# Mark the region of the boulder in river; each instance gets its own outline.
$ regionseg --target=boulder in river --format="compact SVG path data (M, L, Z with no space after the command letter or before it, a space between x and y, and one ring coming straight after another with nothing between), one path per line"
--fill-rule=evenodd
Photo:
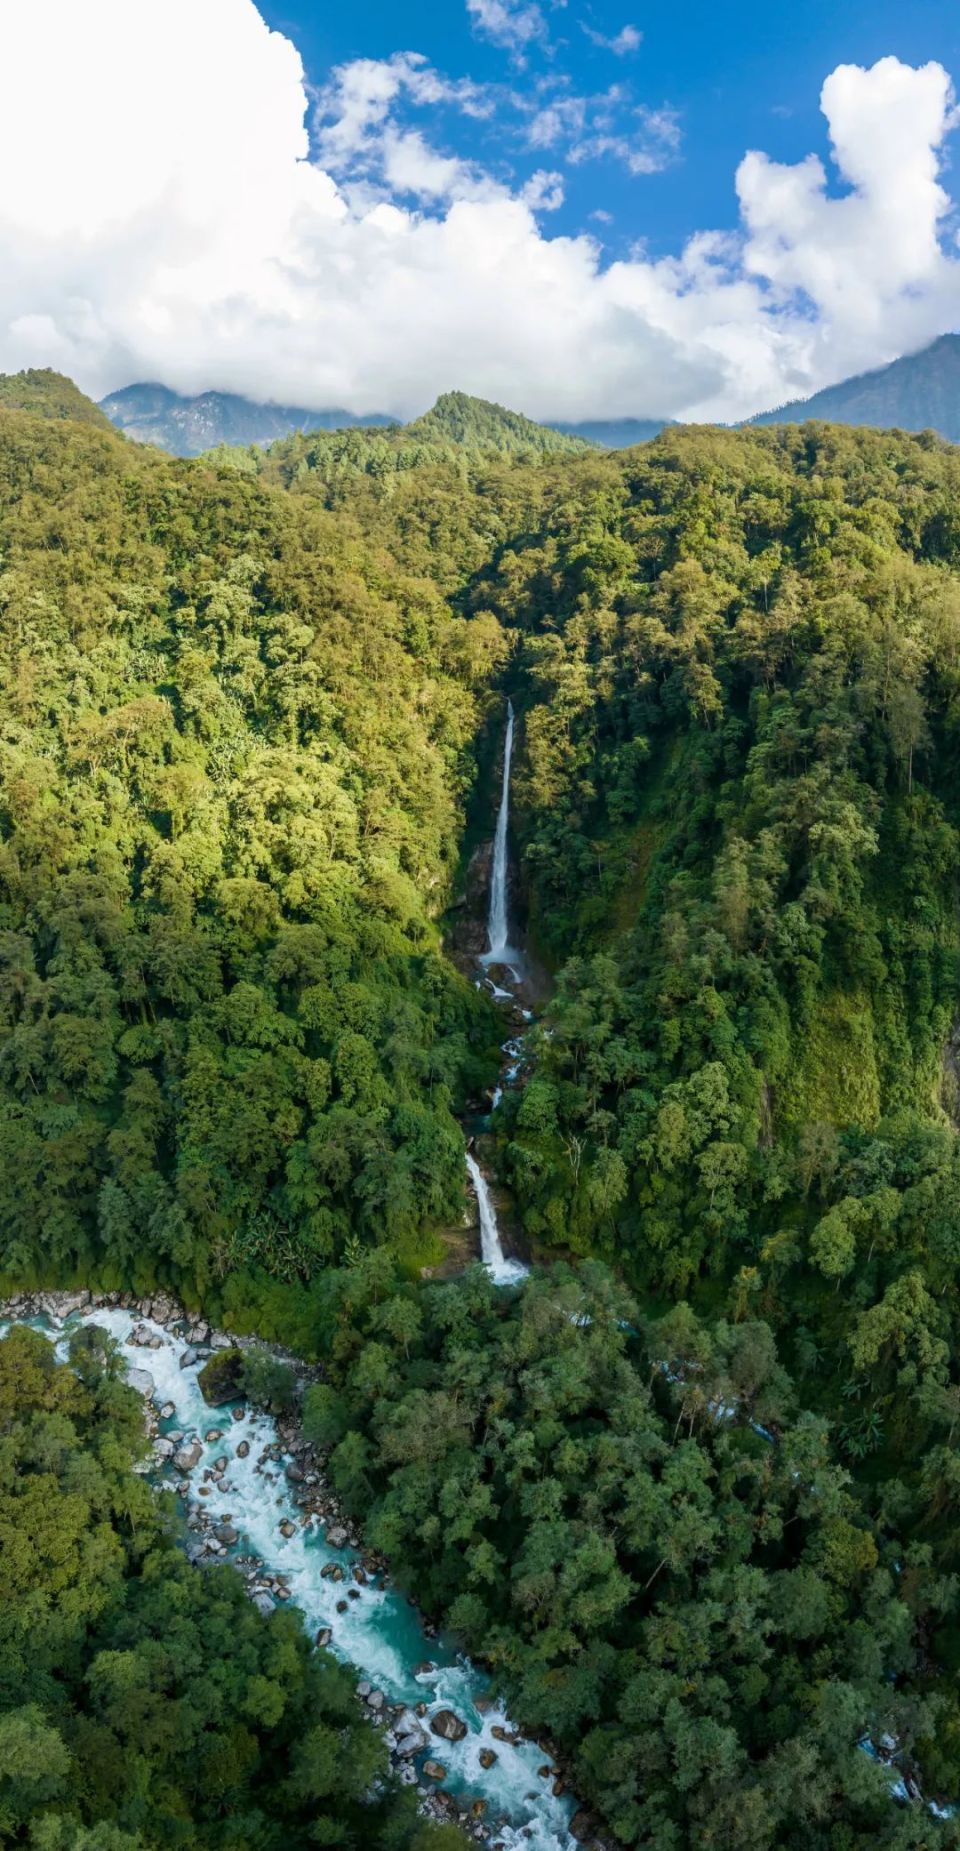
M200 1390L208 1405L218 1406L237 1398L242 1385L244 1362L243 1352L238 1349L220 1350L207 1361L200 1371L197 1379Z
M184 1474L193 1470L198 1463L202 1455L202 1447L200 1441L195 1439L180 1449L174 1456L174 1464L177 1470Z
M342 1525L332 1524L326 1527L326 1540L330 1548L341 1549L349 1545L349 1536L347 1531Z
M214 1534L218 1542L228 1548L233 1546L239 1541L239 1533L233 1525L227 1522L215 1525Z
M273 1612L275 1603L271 1595L265 1590L260 1590L253 1594L252 1599L254 1605L261 1614L265 1616Z
M396 1756L401 1759L410 1759L422 1752L428 1746L428 1738L424 1731L414 1724L403 1726L398 1734L395 1749Z
M432 1759L426 1759L423 1764L423 1774L428 1779L436 1781L444 1781L447 1776L447 1770L442 1764Z
M315 1640L316 1646L320 1649L326 1649L330 1645L332 1638L332 1628L328 1627L322 1627L317 1631Z
M497 1761L498 1757L496 1751L486 1747L479 1750L479 1761L482 1768L487 1769L491 1768Z
M433 1733L442 1739L452 1743L457 1742L464 1738L467 1733L467 1726L451 1709L440 1709L430 1720L430 1727Z
M134 1388L138 1393L147 1398L152 1397L155 1387L154 1378L149 1372L143 1369L135 1368L128 1371L127 1379L130 1386Z

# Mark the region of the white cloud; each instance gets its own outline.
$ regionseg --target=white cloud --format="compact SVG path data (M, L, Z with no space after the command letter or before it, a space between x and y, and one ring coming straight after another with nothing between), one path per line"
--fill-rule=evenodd
M533 211L539 210L549 212L557 210L563 205L565 194L563 176L560 172L538 169L530 177L523 187L521 196L524 203Z
M560 176L540 170L524 198L396 119L396 96L481 110L489 99L451 86L411 53L355 70L325 125L324 166L309 156L303 71L293 44L268 28L250 0L33 0L29 8L0 7L0 367L57 364L95 394L140 378L160 378L185 391L215 386L309 405L414 412L454 384L538 415L742 415L913 347L960 320L960 266L946 244L943 144L953 119L949 79L938 64L915 70L894 60L834 71L822 92L838 172L831 183L814 157L789 167L749 153L736 175L742 223L738 234L701 233L678 256L652 261L642 249L607 267L592 237L547 235L535 215L559 203Z
M519 57L535 42L545 40L547 35L546 23L539 5L533 0L466 0L467 10L476 28L481 34Z
M615 128L601 116L594 121L589 130L571 145L569 157L574 163L607 157L617 160L634 176L650 175L661 172L672 163L681 143L680 123L676 112L667 105L655 110L640 107L631 111L632 119L627 129Z
M638 50L642 42L643 34L638 28L631 24L626 24L615 36L607 37L581 21L584 33L596 45L611 52L618 57L623 57Z

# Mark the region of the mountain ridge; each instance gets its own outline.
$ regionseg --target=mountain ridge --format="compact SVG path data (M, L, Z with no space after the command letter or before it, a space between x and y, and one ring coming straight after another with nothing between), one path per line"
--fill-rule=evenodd
M747 420L750 425L819 421L911 431L931 429L952 442L960 442L960 334L946 333L924 348L825 388L806 399L793 400Z
M158 382L134 383L104 397L99 407L113 425L129 437L181 456L195 456L224 443L239 446L264 445L292 432L353 427L391 427L395 421L385 414L373 413L363 418L340 408L319 411L267 401L257 402L240 395L212 390L190 396L180 394Z

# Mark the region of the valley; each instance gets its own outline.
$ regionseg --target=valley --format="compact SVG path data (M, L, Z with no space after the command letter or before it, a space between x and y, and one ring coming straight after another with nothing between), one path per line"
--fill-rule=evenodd
M360 1674L392 1709L438 1700L469 1727L439 1753L434 1789L489 1802L476 1819L411 1814L397 1762L382 1767L384 1819L366 1816L371 1782L338 1793L328 1841L444 1851L450 1830L561 1845L575 1804L538 1773L540 1739L576 1796L585 1842L738 1851L923 1851L957 1842L949 1802L960 1791L954 1443L958 1157L951 1062L960 997L956 761L960 642L960 465L939 439L825 426L667 430L641 449L605 455L454 393L414 427L285 435L271 450L174 461L125 441L59 381L0 393L0 1007L0 1291L91 1293L122 1351L88 1356L60 1329L63 1376L15 1330L0 1345L37 1400L29 1419L10 1405L9 1539L35 1479L65 1501L81 1471L43 1409L73 1406L92 1485L137 1437L120 1363L163 1372L164 1427L200 1440L184 1501L189 1545L220 1526ZM136 1361L135 1307L169 1296L218 1334L288 1348L309 1371L302 1426L336 1515L391 1579L344 1592L314 1516L304 1534L283 1459L238 1460L233 1430L204 1414L181 1331ZM230 1849L307 1842L308 1779L277 1697L255 1685L223 1774L197 1842ZM93 1608L71 1637L69 1699L11 1643L8 1684L75 1755L88 1736L107 1767L121 1711L98 1721L121 1635ZM244 1609L245 1652L267 1664L280 1637L293 1693L323 1679L359 1767L357 1697L285 1621ZM66 1770L57 1789L85 1830L140 1835L147 1813L105 1775L88 1794ZM160 1522L123 1480L104 1515L134 1603L142 1582L137 1526ZM232 1602L214 1562L185 1601ZM275 1445L277 1414L246 1410L260 1452ZM524 1731L523 1751L490 1734L501 1713ZM471 1195L480 1221L470 1263L460 1240ZM24 1591L48 1571L16 1544Z

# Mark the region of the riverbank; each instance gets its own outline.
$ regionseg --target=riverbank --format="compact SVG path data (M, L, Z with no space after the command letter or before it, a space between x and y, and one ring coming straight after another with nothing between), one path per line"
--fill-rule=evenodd
M209 1407L197 1382L203 1363L220 1351L257 1347L255 1338L236 1339L189 1315L166 1294L137 1300L131 1294L47 1293L21 1294L0 1305L0 1321L45 1324L56 1337L92 1317L121 1342L128 1378L146 1400L151 1453L145 1467L158 1486L175 1490L186 1516L188 1556L200 1566L229 1559L244 1578L249 1596L264 1614L287 1602L299 1609L316 1644L355 1668L358 1702L384 1740L400 1784L415 1787L425 1817L455 1823L477 1842L510 1851L570 1851L574 1844L599 1844L587 1814L575 1810L555 1761L541 1746L522 1737L486 1687L486 1679L391 1586L385 1563L365 1548L360 1533L345 1517L295 1416L273 1418L240 1402ZM286 1353L301 1388L319 1375Z

